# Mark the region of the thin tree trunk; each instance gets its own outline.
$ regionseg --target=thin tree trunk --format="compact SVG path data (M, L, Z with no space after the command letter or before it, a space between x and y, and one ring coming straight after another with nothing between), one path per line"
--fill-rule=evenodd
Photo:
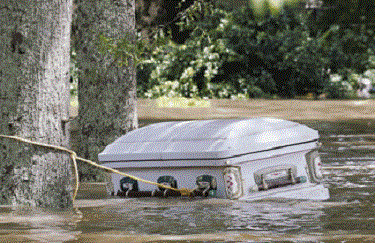
M72 0L30 0L26 1L12 0L0 1L0 134L15 135L31 140L61 146L67 146L69 138L67 126L68 119L69 89L70 35L72 4ZM11 203L15 205L28 205L46 207L66 207L72 205L72 189L71 162L68 154L12 141L8 139L0 139L0 203Z
M79 148L78 154L88 159L97 160L97 155L110 143L120 136L137 127L135 69L132 61L129 57L127 65L121 65L115 60L114 55L101 50L102 43L99 38L100 35L111 39L117 44L125 39L133 43L135 36L135 5L134 0L77 0L73 28L73 40L80 72L78 91L79 110L78 121L80 129ZM90 173L91 169L85 167L83 174ZM85 179L99 179L94 176Z

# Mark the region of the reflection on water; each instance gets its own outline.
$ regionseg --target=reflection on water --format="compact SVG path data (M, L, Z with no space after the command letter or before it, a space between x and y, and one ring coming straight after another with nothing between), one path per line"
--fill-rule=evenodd
M0 209L0 242L63 242L76 239L76 236L82 232L76 230L76 223L80 221L83 215L76 209L54 211L50 210L35 209L26 207L23 208L13 208L15 209L4 208Z
M331 198L324 202L293 200L265 200L254 202L245 202L220 199L163 199L157 198L147 199L125 199L81 200L77 202L75 209L60 211L39 210L26 208L13 209L6 207L0 208L0 242L346 242L375 242L375 170L336 170L324 172L325 183L330 189ZM358 165L375 165L374 137L373 133L375 126L370 122L354 121L349 123L305 122L309 126L320 130L323 144L321 151L323 164L327 166Z

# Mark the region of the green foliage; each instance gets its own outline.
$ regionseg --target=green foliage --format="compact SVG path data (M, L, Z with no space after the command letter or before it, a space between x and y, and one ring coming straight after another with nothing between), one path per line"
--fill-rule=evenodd
M213 20L207 25L202 21L202 26L196 25L191 34L191 37L182 45L175 44L169 39L167 44L157 47L152 54L150 59L143 62L138 68L138 72L142 75L149 73L149 77L145 76L150 83L158 85L144 93L138 95L153 98L162 96L177 97L214 97L214 91L210 85L211 80L217 75L219 69L225 61L237 58L235 53L227 48L225 41L222 37L224 29L220 23L220 17L225 17L226 13L220 10L215 10L215 12L209 16ZM146 90L140 86L139 91ZM140 80L139 84L147 83ZM153 68L151 72L147 71ZM215 18L217 23L214 22Z
M327 98L334 99L347 99L355 97L354 88L358 88L358 78L354 77L359 75L351 75L344 79L344 76L342 76L338 74L333 74L329 77L330 81L328 85L327 85L326 89L328 96Z
M259 16L259 11L252 5L230 11L212 8L207 2L202 0L193 5L186 13L180 24L182 31L190 30L190 37L182 44L177 44L166 37L164 44L158 46L138 67L138 96L154 98L162 96L173 97L206 97L210 98L263 97L281 97L289 98L313 93L317 96L322 93L328 93L328 97L352 97L353 93L346 83L332 83L329 77L329 73L333 74L337 73L342 75L346 81L352 73L361 73L369 68L369 54L371 54L372 32L364 26L357 30L337 25L333 25L319 32L312 31L311 16L297 8L286 6L276 14L270 9ZM316 21L315 27L319 25Z
M324 0L323 3L322 8L311 12L309 22L312 28L316 28L319 30L325 31L331 28L332 25L336 25L344 28L357 29L361 27L361 25L368 25L367 28L374 28L373 24L375 21L375 1L371 0Z
M358 34L354 30L348 29L344 29L334 24L331 28L318 37L319 42L323 49L324 56L331 71L338 73L341 72L345 72L345 70L353 70L359 73L363 72L368 67L369 61L369 53L367 52L369 48L369 37L361 30Z
M284 97L291 97L307 92L321 92L324 85L317 84L322 78L321 71L323 64L320 60L317 44L310 40L307 32L300 23L300 19L285 12L276 16L271 15L260 21L256 19L252 9L248 7L235 12L227 12L219 9L215 9L201 20L183 25L192 30L189 39L182 45L175 44L171 41L157 48L152 54L151 58L139 66L138 71L143 79L138 78L140 86L139 95L145 97L176 96L189 97L228 98L243 95L247 97L270 97L277 95ZM141 85L146 83L153 84L151 89L146 89Z
M285 11L276 16L269 15L260 21L255 18L251 8L244 8L234 14L234 24L228 29L227 34L229 41L229 47L242 56L242 60L239 64L240 75L247 78L247 84L254 85L259 88L265 93L269 95L277 95L281 97L292 97L310 92L321 93L324 86L322 70L325 67L320 56L318 43L310 37L308 31L299 17L291 11ZM263 80L267 77L266 81Z
M142 49L140 43L142 43L140 40L134 43L125 38L123 39L116 40L105 35L101 33L98 37L98 41L97 46L100 53L104 56L109 56L113 59L112 64L115 64L120 67L124 65L128 65L129 59L131 59L136 63L138 62L138 58L143 50Z
M111 58L113 65L128 65L130 59L137 69L138 96L154 98L162 96L173 97L229 98L248 97L254 98L263 97L268 98L273 97L290 98L311 93L315 94L328 93L329 98L352 97L353 93L346 83L333 83L329 76L338 74L355 89L357 85L350 80L352 75L364 73L367 69L375 67L374 61L375 47L374 21L375 3L369 0L353 1L325 0L322 9L306 11L289 4L299 2L295 0L275 1L246 1L251 3L243 8L231 8L227 5L226 10L214 7L214 0L197 0L179 14L181 33L190 35L183 44L176 44L171 37L171 33L165 34L165 28L157 30L153 40L145 40L138 37L137 41L129 41L129 38L115 40L102 34L98 34L97 47L104 58ZM75 65L74 51L73 49L71 71L71 93L75 96L79 73Z

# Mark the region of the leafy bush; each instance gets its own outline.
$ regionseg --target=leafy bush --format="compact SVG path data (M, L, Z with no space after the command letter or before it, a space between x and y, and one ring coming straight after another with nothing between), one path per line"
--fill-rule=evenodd
M357 84L358 83L354 79L355 74L350 76L352 77L346 80L341 75L337 74L331 74L329 77L330 82L326 89L328 96L327 98L336 99L347 99L355 97L354 89L353 89Z
M310 92L319 93L323 91L324 85L324 64L320 56L318 43L310 37L307 30L297 15L292 12L285 11L276 16L269 15L262 21L255 19L250 8L244 8L234 14L234 23L228 31L229 47L241 55L242 59L241 65L245 71L247 76L251 76L251 85L255 85L268 95L276 94L281 97L292 97ZM266 78L267 82L259 82L259 80L264 81Z
M144 86L139 87L139 95L145 97L154 98L162 96L173 97L179 96L184 97L213 97L215 92L211 88L210 82L217 74L219 69L225 61L235 57L236 55L233 51L229 50L226 46L225 40L220 37L223 31L220 23L213 24L212 20L211 25L207 25L202 28L197 28L192 32L192 36L183 44L176 44L170 40L167 44L157 47L152 54L151 58L139 65L138 74L147 74L143 70L153 70L141 79L138 76L139 84ZM219 20L218 15L224 17L226 13L217 9L211 18ZM151 89L149 89L145 92L145 84L155 84Z
M369 53L367 52L369 39L364 30L357 32L352 30L333 26L324 32L314 33L313 37L306 21L306 17L300 10L286 7L278 14L273 15L269 13L261 17L257 16L252 7L248 6L230 12L219 9L214 9L200 18L181 25L186 33L186 28L191 32L184 44L177 44L169 40L155 49L148 59L138 66L138 93L140 97L156 98L161 96L174 97L191 97L224 98L247 97L253 98L270 97L290 98L311 93L318 95L325 92L332 98L348 96L345 84L331 82L328 73L343 73L347 80L350 72L361 73L368 68Z

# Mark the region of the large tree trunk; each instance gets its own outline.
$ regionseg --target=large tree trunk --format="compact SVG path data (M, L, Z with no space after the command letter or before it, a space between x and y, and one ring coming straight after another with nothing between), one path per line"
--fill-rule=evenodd
M137 127L135 69L132 61L129 57L126 65L121 65L115 59L113 54L108 53L102 49L103 43L98 36L111 39L114 43L118 43L125 39L134 43L135 33L135 7L134 0L77 0L73 28L73 39L75 50L77 54L77 62L80 72L78 91L79 110L78 121L80 132L78 151L80 155L88 159L97 160L97 155L110 143L123 134ZM99 179L97 178L84 178L90 170L82 164L80 167L84 174L82 179Z
M71 24L72 0L31 0L25 1L9 0L0 2L0 134L15 135L34 141L56 145L67 146L69 137L67 128L69 96L70 28ZM28 205L46 207L66 207L72 205L72 189L71 162L68 154L25 144L2 138L0 142L0 203L11 203L15 205Z

